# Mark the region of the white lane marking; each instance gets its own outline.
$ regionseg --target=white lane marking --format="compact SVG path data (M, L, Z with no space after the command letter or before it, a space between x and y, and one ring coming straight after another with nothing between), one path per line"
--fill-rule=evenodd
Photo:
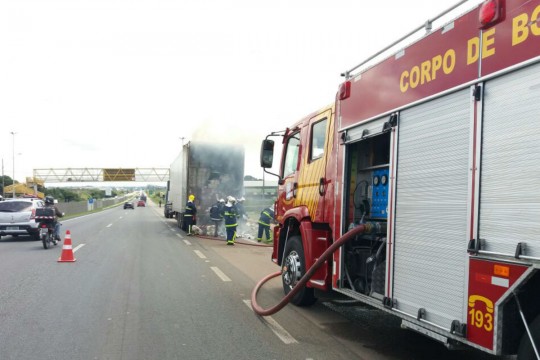
M80 244L73 249L73 253L74 253L78 250L84 246L86 245L84 244Z
M226 282L230 282L232 280L224 274L218 267L210 267L222 281Z
M112 223L106 226L108 228L112 226Z
M122 219L123 217L124 216L120 216L119 219Z
M274 333L280 340L286 344L298 343L298 341L280 325L271 316L259 317ZM251 300L242 300L250 309L252 309L251 304Z
M194 250L195 254L197 254L198 257L202 259L206 259L206 257L202 252L198 250Z
M187 240L183 240L186 245L191 246L192 244Z
M171 226L170 230L174 232L176 232L176 228L172 228Z

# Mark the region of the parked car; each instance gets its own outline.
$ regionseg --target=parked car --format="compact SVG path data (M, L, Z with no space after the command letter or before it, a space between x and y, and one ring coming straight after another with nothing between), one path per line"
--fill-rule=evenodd
M141 200L139 200L137 204L138 207L145 207L145 201Z
M38 223L36 223L35 218L36 209L45 206L43 200L35 198L20 198L16 199L6 199L0 203L0 237L8 235L16 236L23 235L31 235L34 239L39 240L39 232Z
M125 202L123 206L123 209L129 209L127 208L134 209L134 206L132 202Z

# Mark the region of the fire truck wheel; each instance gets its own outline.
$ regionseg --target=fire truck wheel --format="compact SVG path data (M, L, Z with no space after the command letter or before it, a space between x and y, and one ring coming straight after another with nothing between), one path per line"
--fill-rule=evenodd
M517 360L536 360L537 358L533 349L529 338L527 332L525 332L522 337L520 343L518 351ZM529 325L529 329L534 339L537 350L540 350L540 316L537 316L535 320Z
M306 272L305 259L304 252L300 236L292 236L287 242L284 254L284 259L282 265L282 281L285 294L288 294L299 281ZM310 306L316 301L313 288L304 287L292 298L291 302L298 306Z

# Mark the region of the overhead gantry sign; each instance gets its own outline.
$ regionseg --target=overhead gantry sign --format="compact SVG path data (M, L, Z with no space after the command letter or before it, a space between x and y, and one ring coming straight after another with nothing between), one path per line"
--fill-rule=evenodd
M51 169L34 169L33 174L34 178L38 178L45 182L53 183L70 182L132 182L166 182L169 178L169 168L75 168Z

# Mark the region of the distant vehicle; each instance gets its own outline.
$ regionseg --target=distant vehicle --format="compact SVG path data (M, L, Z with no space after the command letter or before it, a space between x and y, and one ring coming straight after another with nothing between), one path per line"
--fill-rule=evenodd
M145 207L145 201L141 200L139 200L137 204L137 207Z
M124 209L129 209L127 208L134 209L134 206L132 202L125 202L123 206Z
M44 207L44 203L41 199L27 198L22 198L18 199L6 199L0 203L0 237L8 235L16 236L23 235L29 235L38 241L40 238L38 224L35 220L35 213L37 208Z
M172 210L172 204L173 203L169 202L164 205L164 216L167 218L173 218L174 216L174 214Z

